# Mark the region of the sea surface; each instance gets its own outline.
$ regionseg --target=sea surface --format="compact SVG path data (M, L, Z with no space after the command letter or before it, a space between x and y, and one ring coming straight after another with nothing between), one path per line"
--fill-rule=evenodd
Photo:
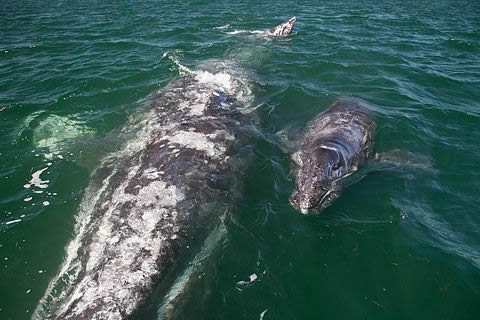
M77 213L92 172L104 156L116 152L129 129L129 120L148 111L152 96L187 70L198 70L208 61L234 61L248 77L243 102L258 119L257 134L252 140L252 161L242 176L244 187L241 203L236 204L225 223L225 233L196 264L196 278L185 296L185 307L175 311L179 319L480 319L480 2L472 0L444 0L232 1L160 1L146 0L64 1L6 0L0 2L0 319L29 319L65 257L65 246L72 240ZM309 120L343 95L368 101L374 111L378 125L376 150L380 153L399 149L416 155L414 161L389 170L374 171L344 191L339 200L319 215L302 215L289 205L288 198L294 188L287 143L278 138L280 132L301 131ZM293 16L298 17L295 31L289 38L276 40L264 37L260 32ZM155 313L140 310L134 319L156 319ZM150 299L148 310L162 306L162 295Z

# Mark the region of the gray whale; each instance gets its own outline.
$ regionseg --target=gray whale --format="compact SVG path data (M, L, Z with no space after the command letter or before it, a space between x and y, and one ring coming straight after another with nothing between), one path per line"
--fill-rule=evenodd
M120 151L105 158L94 173L80 208L73 239L66 248L66 258L58 274L52 281L34 313L33 319L122 319L130 317L143 302L180 253L188 251L191 244L199 242L217 223L223 213L229 209L236 195L241 162L235 160L239 154L244 130L248 123L247 117L240 110L240 103L231 84L231 75L221 71L214 73L200 70L174 80L156 97L148 114L139 124L139 129L134 138L128 140Z
M344 185L345 179L356 171L370 159L374 158L374 149L376 124L368 106L361 101L347 98L337 100L326 110L315 117L308 125L297 152L292 155L296 180L296 189L290 198L290 203L304 214L314 211L319 212L326 208L337 198Z

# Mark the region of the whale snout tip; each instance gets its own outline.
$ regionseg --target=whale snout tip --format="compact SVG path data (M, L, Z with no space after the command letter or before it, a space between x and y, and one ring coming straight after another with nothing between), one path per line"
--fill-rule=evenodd
M305 215L307 215L309 212L310 211L306 208L301 208L299 209L300 213L301 213Z
M291 18L287 20L286 25L287 23L290 27L290 32L291 32L296 23L296 19L297 20L296 16L295 16L291 17Z
M303 214L305 215L309 214L315 209L315 205L313 205L312 200L311 198L302 194L298 191L296 191L290 196L289 201L292 206Z

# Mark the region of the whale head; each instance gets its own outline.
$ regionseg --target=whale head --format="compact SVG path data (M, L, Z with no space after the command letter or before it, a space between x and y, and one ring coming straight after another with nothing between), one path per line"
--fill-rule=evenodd
M295 161L299 167L296 172L296 190L289 199L292 206L304 214L311 212L320 212L330 205L338 196L340 189L340 185L336 182L347 174L346 165L343 157L335 149L318 148L309 153L302 152L296 154Z
M267 35L269 36L276 37L285 37L289 35L291 33L296 22L296 17L293 17L288 20L267 31Z

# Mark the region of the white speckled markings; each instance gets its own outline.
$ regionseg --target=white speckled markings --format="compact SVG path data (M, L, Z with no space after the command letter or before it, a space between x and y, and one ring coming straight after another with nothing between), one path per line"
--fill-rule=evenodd
M170 142L178 144L183 147L186 147L194 149L205 152L210 158L218 158L224 154L226 150L223 144L214 142L214 140L217 136L218 133L208 134L186 131L176 131L173 136L167 138ZM227 135L226 138L232 141L233 137L228 135Z

